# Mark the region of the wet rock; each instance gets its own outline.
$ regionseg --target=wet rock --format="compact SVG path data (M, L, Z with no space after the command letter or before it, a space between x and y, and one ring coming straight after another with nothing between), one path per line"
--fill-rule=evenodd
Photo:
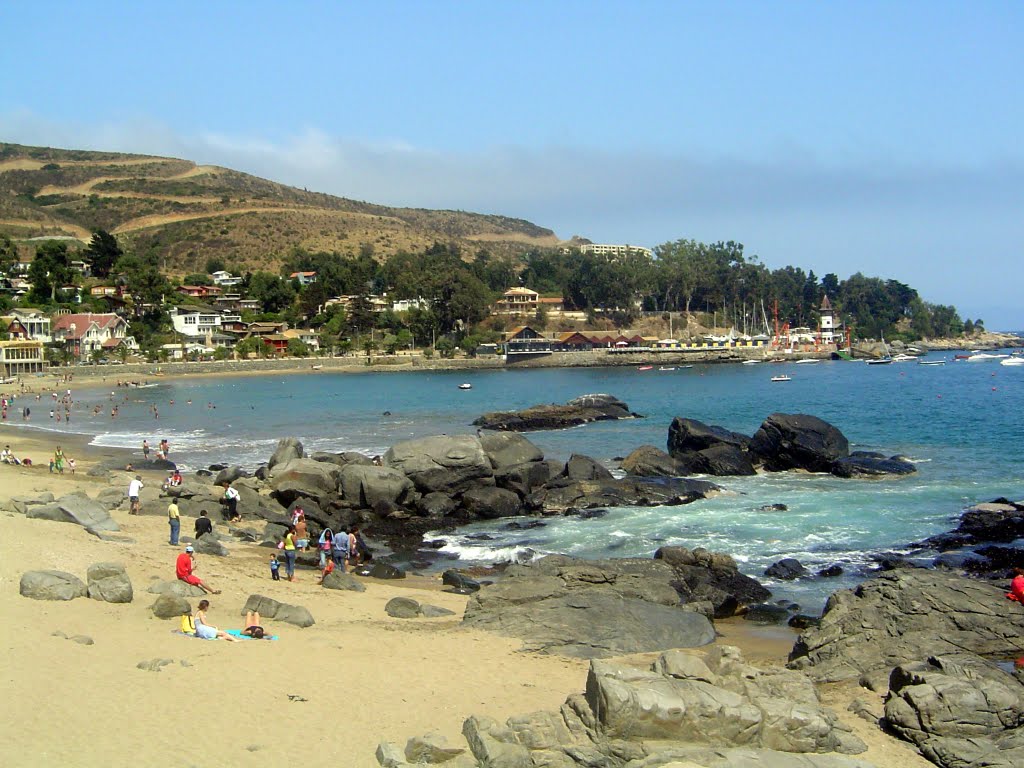
M629 475L647 477L674 476L683 476L691 473L688 464L675 459L667 453L651 445L644 445L631 452L621 463L621 469Z
M479 591L481 586L479 582L453 569L448 569L442 575L442 584L446 586L451 587L453 591L459 594L469 594Z
M765 571L765 575L780 580L792 580L809 575L809 571L797 560L792 558L785 558L768 567Z
M812 472L830 472L836 461L849 455L849 444L847 438L835 427L819 418L804 414L791 414L775 413L768 417L750 440L749 450L758 457L768 471L781 471L800 469Z
M489 430L519 432L538 430L561 429L597 421L639 418L639 415L631 412L626 404L611 395L600 394L583 396L570 401L565 405L538 405L516 412L494 412L485 414L472 421L473 425Z
M404 579L406 577L405 572L393 565L382 562L374 562L369 568L366 575L374 578L388 580Z
M786 623L790 616L790 612L785 608L780 606L762 603L749 606L747 610L743 615L744 620L759 624L768 625L778 625Z
M832 578L840 576L844 573L844 569L839 564L833 564L818 571L816 576L823 578Z
M522 505L519 497L511 491L495 487L485 486L470 489L463 493L461 503L462 507L472 516L484 519L492 519L517 515L522 511Z
M865 477L873 477L914 474L917 470L914 464L902 456L893 456L888 458L864 455L864 452L855 452L849 456L839 459L832 465L832 474L842 478Z

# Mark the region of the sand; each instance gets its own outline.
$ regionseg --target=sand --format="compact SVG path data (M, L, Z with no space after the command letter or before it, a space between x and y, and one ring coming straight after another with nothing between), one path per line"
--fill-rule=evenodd
M510 715L558 707L570 693L583 691L587 667L585 661L521 652L519 641L465 628L459 622L467 598L441 591L438 577L411 577L399 583L365 579L365 593L330 591L316 585L315 572L299 570L297 583L271 581L267 564L271 550L232 541L228 558L197 555L197 573L223 593L211 597L210 620L222 628L242 628L241 607L253 592L308 607L317 623L306 630L268 620L279 641L201 641L174 634L178 621L154 619L148 608L156 597L145 590L156 580L173 579L177 549L167 544L168 526L159 507L137 518L117 509L113 515L132 544L100 541L77 526L0 513L0 540L6 544L0 563L0 616L5 617L3 690L0 700L0 764L5 766L228 765L327 760L341 766L375 766L374 749L385 738L403 744L409 737L435 729L457 742L463 720L472 713L502 720ZM65 603L29 600L18 595L19 575L30 569L59 569L84 577L89 564L105 561L124 562L135 589L133 603L116 606L83 598ZM838 713L872 748L864 757L882 768L930 766L910 748L844 710L853 695L873 695L849 685L824 692ZM93 495L107 485L107 480L0 465L0 497L50 490L56 494L82 489ZM735 620L717 623L723 641L741 647L749 660L764 666L782 664L794 637L787 629L762 630ZM456 611L455 617L403 620L386 616L384 603L400 594ZM30 455L51 449L34 434L3 428L0 440ZM86 467L103 453L64 439L64 449ZM158 672L139 670L136 664L156 658L173 660ZM54 632L92 637L92 646L58 636ZM648 664L652 653L625 659L629 663ZM191 520L183 520L182 534L191 533Z

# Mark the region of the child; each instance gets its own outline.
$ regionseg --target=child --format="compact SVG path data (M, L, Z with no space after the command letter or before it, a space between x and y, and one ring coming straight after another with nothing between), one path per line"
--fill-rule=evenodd
M270 568L273 581L274 580L280 580L279 572L279 568L280 564L276 557L276 555L272 555L270 562Z
M74 458L68 458L68 466L72 475L75 475L76 463Z
M318 583L322 585L326 577L327 576L332 573L335 568L335 565L332 559L328 559L321 573Z

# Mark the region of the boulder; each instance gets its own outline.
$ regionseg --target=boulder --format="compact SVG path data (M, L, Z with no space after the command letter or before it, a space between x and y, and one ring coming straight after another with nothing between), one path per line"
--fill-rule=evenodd
M215 535L205 535L194 541L193 546L195 553L216 556L229 556L229 550L222 544L217 539Z
M81 597L85 597L88 593L87 586L76 576L64 572L53 570L44 570L40 571L30 571L23 574L20 580L19 592L22 596L38 600L49 600L66 601Z
M370 566L366 574L373 578L388 580L404 579L406 576L405 572L395 566L383 562L377 561Z
M647 477L676 477L690 474L689 465L674 458L667 453L651 445L644 445L631 452L621 463L621 469L629 475Z
M778 625L785 624L790 616L790 612L784 607L777 605L762 603L749 606L747 610L743 615L743 619L757 624L768 625Z
M495 481L498 487L513 491L518 495L525 498L533 491L541 487L551 479L550 466L548 462L538 461L504 466L495 470Z
M694 419L676 417L669 426L667 448L670 455L677 458L719 445L727 445L745 451L751 439L745 435L732 431L720 426L709 425Z
M863 452L855 452L848 456L837 460L832 467L832 474L842 478L865 477L872 477L914 474L917 470L914 464L902 456L883 457L868 455Z
M184 598L168 592L160 595L150 608L156 618L165 619L177 618L185 614L192 614L192 609L191 604Z
M133 599L133 588L129 577L123 565L119 563L99 563L89 566L87 573L87 582L88 596L93 599L114 603L130 603Z
M397 618L418 618L421 614L420 604L415 600L411 598L398 596L389 600L385 606L385 612L390 616Z
M567 461L563 475L571 480L580 481L600 481L613 479L611 472L597 461L590 457L573 453Z
M27 506L25 515L29 518L74 523L95 531L120 531L119 526L110 516L106 506L79 492L66 495L49 504Z
M485 434L480 438L481 446L496 471L508 467L521 464L542 462L544 458L543 452L534 444L520 434L507 432L494 432Z
M755 469L748 453L733 445L719 444L687 455L679 460L689 465L689 474L705 474L715 476L750 476L756 474Z
M296 438L290 437L279 440L277 447L268 462L268 468L272 470L277 465L291 460L304 458L303 444Z
M312 626L315 622L311 614L305 607L287 604L256 594L251 594L241 612L242 617L250 611L258 612L262 618L267 618L292 624L302 628Z
M771 596L771 592L757 581L739 572L738 566L730 555L719 553L714 553L702 548L689 549L682 547L662 547L655 552L654 559L665 561L673 571L673 586L688 603L710 602L713 606L715 618L726 618L735 614L745 605L763 602Z
M809 571L797 560L793 558L785 558L768 567L765 571L765 575L780 580L792 580L809 575Z
M800 469L812 472L830 472L836 461L849 455L849 444L847 439L837 428L817 417L804 414L773 413L765 420L750 441L749 448L761 461L768 471L781 471Z
M998 499L991 502L975 505L962 512L958 527L954 531L938 535L921 542L919 546L936 548L940 551L986 543L1009 543L1019 538L1024 538L1024 504L1015 503L1005 499Z
M429 604L420 604L420 615L425 618L437 618L455 615L455 612L449 609Z
M473 579L453 569L448 569L442 573L442 584L452 588L451 591L461 594L469 594L479 591L481 587L480 583Z
M414 764L437 764L446 763L465 753L466 748L449 746L445 737L438 733L432 732L423 736L410 738L404 750L404 755L408 762Z
M224 483L230 484L242 477L246 476L245 470L237 466L229 466L218 471L213 481L213 485L220 486Z
M539 405L515 412L495 412L484 414L473 421L473 425L489 430L519 432L536 430L563 429L595 421L639 418L639 415L631 412L626 404L611 395L596 394L583 396L570 401L565 405Z
M479 439L474 436L433 436L401 442L391 447L383 456L383 465L402 471L415 485L417 490L425 494L437 491L456 493L480 485L494 485L494 479L490 460L483 450Z
M819 626L806 629L799 637L790 654L789 667L806 671L815 680L825 682L862 679L873 686L884 685L889 669L921 658L922 649L935 656L959 653L966 649L987 657L1015 658L1024 653L1024 613L1019 604L1006 599L1000 587L939 570L899 569L883 572L854 589L836 592L828 600Z
M978 657L967 653L947 656L933 656L926 661L900 665L893 670L889 679L889 691L885 704L885 723L891 730L912 743L931 761L944 768L963 768L967 766L1015 768L1024 764L1024 687L1016 678Z
M374 464L370 457L360 453L352 451L346 451L340 453L318 452L312 453L309 458L315 460L334 464L338 466L345 466L350 464L370 466Z
M564 514L571 510L606 507L673 505L690 503L721 490L720 486L707 481L682 478L653 478L627 477L602 481L574 481L564 478L552 482L531 495L530 502L546 514Z
M183 598L188 597L203 597L206 593L202 588L177 579L172 581L159 581L151 585L147 591L158 595L167 594Z
M98 493L95 498L96 502L101 504L109 510L117 509L125 499L123 492L119 489L115 488L105 488ZM52 502L52 494L50 499Z
M349 574L336 569L324 578L322 584L323 588L359 592L363 592L367 589L362 582Z
M475 517L486 519L493 519L518 515L522 509L522 504L518 495L511 491L497 487L483 486L466 490L462 495L461 506Z
M402 504L413 489L413 483L400 471L390 467L354 464L347 464L340 469L339 480L344 499L359 507L372 509L380 500L393 504Z
M332 496L336 494L340 469L334 465L303 458L296 458L276 464L271 471L271 485L276 499L286 506L298 499L311 498L322 504Z
M424 495L417 501L416 508L421 515L431 518L442 518L454 513L458 506L456 502L449 496L442 492L432 492Z

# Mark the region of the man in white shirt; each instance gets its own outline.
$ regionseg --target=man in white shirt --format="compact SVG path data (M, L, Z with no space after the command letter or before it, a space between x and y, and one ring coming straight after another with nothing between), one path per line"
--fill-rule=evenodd
M139 514L139 497L141 489L144 487L140 475L136 475L134 479L129 483L128 494L130 502L130 514Z

